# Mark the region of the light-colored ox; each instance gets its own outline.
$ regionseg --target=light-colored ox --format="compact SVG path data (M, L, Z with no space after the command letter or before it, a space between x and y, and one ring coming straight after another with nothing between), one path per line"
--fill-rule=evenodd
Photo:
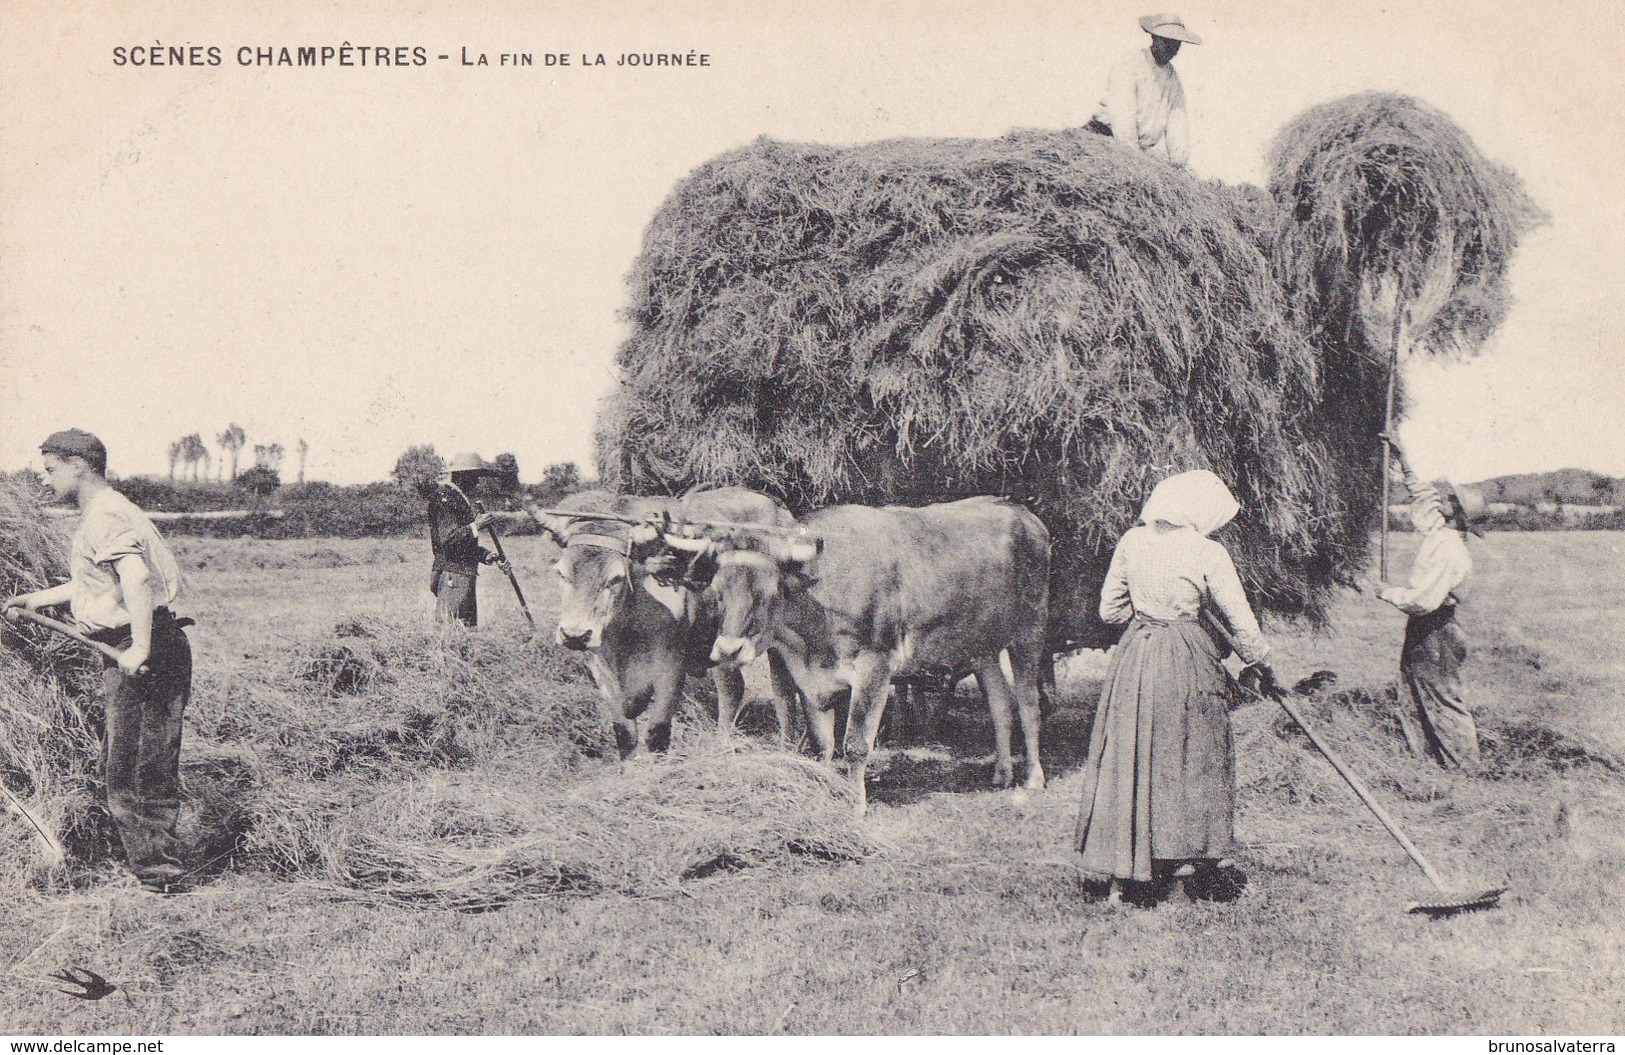
M806 539L740 536L722 540L711 591L716 596L722 623L711 656L721 665L738 667L763 651L781 657L804 696L813 737L826 762L834 756L835 707L844 689L851 689L844 750L860 813L865 809L864 776L892 678L935 669L973 670L992 713L997 759L992 783L1009 787L1014 774L1011 752L1012 709L1019 711L1026 749L1026 787L1041 788L1039 678L1044 657L1050 547L1047 529L1029 510L1002 499L976 498L922 508L835 506L805 519ZM706 541L666 535L667 545L692 552L707 546Z
M662 551L657 524L690 520L786 526L795 523L786 509L769 497L741 488L718 488L675 498L640 498L590 490L562 500L559 508L587 516L560 516L530 507L529 513L563 550L555 566L560 579L561 599L556 641L567 649L584 652L622 757L668 747L671 723L687 675L712 671L718 697L718 726L723 735L730 733L745 690L739 665L714 665L710 658L719 622L714 601L699 589L657 580L644 558ZM794 690L780 663L773 663L774 704L781 740L787 738ZM600 514L650 523L646 526L589 515Z

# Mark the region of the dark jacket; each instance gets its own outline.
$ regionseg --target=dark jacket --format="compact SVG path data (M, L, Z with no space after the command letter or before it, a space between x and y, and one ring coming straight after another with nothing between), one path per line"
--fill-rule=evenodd
M490 563L494 555L479 545L471 526L477 512L468 497L451 483L439 483L429 497L428 506L429 535L434 556L436 575L443 567L457 567L473 571L480 563Z

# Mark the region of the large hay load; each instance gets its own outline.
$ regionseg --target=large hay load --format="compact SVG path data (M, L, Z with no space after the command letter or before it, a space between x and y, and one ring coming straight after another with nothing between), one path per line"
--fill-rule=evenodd
M679 185L651 223L631 279L633 332L618 353L622 384L604 402L597 431L600 476L629 493L675 493L704 484L744 484L782 498L798 515L835 502L919 504L996 493L1030 504L1054 539L1051 638L1056 648L1113 640L1094 614L1109 549L1135 519L1148 488L1171 471L1209 467L1228 481L1244 506L1230 541L1252 595L1270 612L1319 619L1329 590L1362 566L1380 491L1378 445L1392 332L1414 334L1422 354L1472 353L1506 311L1505 271L1518 238L1539 216L1513 176L1484 158L1450 119L1405 97L1370 94L1311 109L1276 139L1270 193L1207 182L1089 132L1018 132L997 140L900 140L844 149L761 141L708 162Z
M82 649L38 627L0 622L0 783L5 787L0 815L0 890L61 882L79 863L107 858L113 836L105 810L98 808L94 766L101 749L102 713L95 695L99 665ZM0 599L48 587L67 577L67 537L58 524L40 515L43 490L29 472L0 477Z

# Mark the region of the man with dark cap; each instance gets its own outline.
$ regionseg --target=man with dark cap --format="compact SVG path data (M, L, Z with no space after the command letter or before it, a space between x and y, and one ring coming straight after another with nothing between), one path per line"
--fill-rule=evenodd
M1466 640L1455 619L1463 599L1465 584L1473 567L1466 540L1469 531L1481 535L1469 520L1483 511L1483 498L1470 489L1456 489L1446 480L1427 485L1411 470L1398 443L1391 437L1385 437L1395 454L1411 499L1412 524L1423 538L1411 569L1409 586L1380 585L1377 596L1409 615L1401 658L1401 672L1406 688L1397 710L1408 747L1415 755L1432 758L1442 767L1477 771L1481 761L1475 721L1462 699L1460 668L1467 655Z
M1183 167L1189 163L1189 128L1184 90L1179 77L1171 63L1183 43L1200 44L1200 40L1174 13L1160 13L1139 18L1140 27L1151 36L1151 45L1129 56L1112 69L1102 101L1087 128L1093 132L1114 137L1131 146Z
M444 626L456 622L468 627L475 627L478 622L476 584L480 564L495 564L507 571L507 565L477 543L477 535L492 522L492 514L479 510L472 496L481 476L500 476L500 470L490 467L474 452L458 452L448 463L441 480L428 491L430 539L434 557L430 588L437 598L436 620Z
M191 693L192 653L184 628L191 620L175 618L170 607L182 591L179 565L148 517L106 481L107 449L97 437L78 428L53 433L41 446L47 483L58 498L75 500L82 516L72 541L68 583L7 599L3 606L36 609L66 604L78 629L89 638L121 650L117 660L104 660L106 782L108 803L129 867L146 891L175 894L184 890L176 829L180 803L179 764L183 714Z

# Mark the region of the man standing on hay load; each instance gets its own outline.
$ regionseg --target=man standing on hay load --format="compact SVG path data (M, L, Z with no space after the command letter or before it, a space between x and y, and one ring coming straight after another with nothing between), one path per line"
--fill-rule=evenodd
M1091 735L1075 841L1084 870L1111 878L1111 901L1119 901L1125 881L1149 895L1154 880L1190 876L1211 889L1234 851L1235 777L1229 709L1232 682L1221 662L1230 649L1201 618L1205 611L1227 624L1240 658L1250 666L1243 676L1268 690L1275 682L1269 650L1226 547L1209 536L1234 518L1240 506L1222 480L1209 470L1194 470L1166 478L1153 489L1137 525L1117 542L1102 591L1099 614L1104 622L1131 624L1112 652Z
M472 629L478 622L476 585L480 564L497 564L507 570L496 554L479 546L476 536L492 522L492 513L476 510L472 494L482 476L500 476L501 471L485 464L477 453L459 451L441 474L441 480L428 490L430 539L434 558L431 574L431 590L437 598L436 617L438 624L447 625L457 622Z
M149 518L105 480L107 451L98 437L77 428L53 433L40 447L49 484L58 498L73 498L82 515L71 545L69 582L58 586L10 598L3 606L38 609L67 603L75 626L84 636L120 651L117 660L104 659L105 725L104 759L108 806L130 867L146 891L179 894L183 875L176 832L180 801L179 764L183 714L191 693L192 653L184 628L192 620L175 618L170 608L182 590L179 566Z
M1474 718L1462 699L1460 668L1467 655L1466 640L1455 619L1473 565L1466 541L1469 532L1483 536L1470 522L1485 509L1483 498L1470 488L1458 489L1445 480L1425 484L1411 469L1398 443L1390 436L1384 437L1395 454L1411 499L1412 525L1423 538L1411 569L1409 587L1381 584L1376 596L1409 615L1401 658L1401 671L1406 689L1397 708L1400 724L1410 750L1419 757L1431 757L1442 767L1476 771L1480 766L1480 751Z
M1202 42L1174 13L1162 13L1139 18L1139 25L1152 37L1150 46L1135 52L1112 69L1101 104L1087 127L1091 132L1111 136L1181 167L1189 163L1189 130L1184 89L1171 63L1183 43L1198 45Z

